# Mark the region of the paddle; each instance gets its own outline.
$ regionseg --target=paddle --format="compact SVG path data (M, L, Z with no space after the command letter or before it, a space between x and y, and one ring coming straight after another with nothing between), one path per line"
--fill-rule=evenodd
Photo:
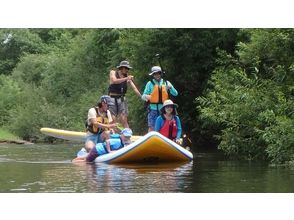
M161 67L162 73L162 77L165 73L165 72L161 63L161 61L160 54L157 54L155 55L158 60L159 64L159 66Z

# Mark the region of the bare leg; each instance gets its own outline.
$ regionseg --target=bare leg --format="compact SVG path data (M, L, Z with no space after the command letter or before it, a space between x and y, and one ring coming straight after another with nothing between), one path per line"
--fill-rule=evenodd
M121 122L123 127L125 128L129 128L127 116L124 114L122 114L121 117Z
M106 142L104 141L110 138L110 131L105 131L103 132L102 133L100 137L102 141L102 142Z
M112 123L116 123L117 121L117 117L115 115L111 114L113 120Z

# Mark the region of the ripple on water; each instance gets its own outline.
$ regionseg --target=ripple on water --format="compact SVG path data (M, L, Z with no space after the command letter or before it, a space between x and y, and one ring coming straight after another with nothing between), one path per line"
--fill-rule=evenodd
M0 163L3 162L10 162L15 161L15 160L4 157L8 155L1 155L0 158Z
M23 192L29 190L24 188L20 188L18 189L10 189L10 191L15 192Z
M66 164L71 163L69 164L73 163L69 160L59 161L49 160L51 161L14 161L17 162L21 163L36 164Z

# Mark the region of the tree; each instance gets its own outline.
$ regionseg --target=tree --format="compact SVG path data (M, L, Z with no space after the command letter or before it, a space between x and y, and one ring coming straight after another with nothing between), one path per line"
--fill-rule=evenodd
M195 105L195 99L202 94L213 70L216 66L217 48L221 48L229 53L233 53L239 36L239 29L130 29L125 29L121 31L120 45L122 53L129 59L134 67L135 75L138 85L143 89L145 84L150 78L147 74L152 66L159 64L155 54L159 53L161 56L161 62L166 73L165 78L172 82L175 87L179 92L178 97L173 98L179 105L179 113L181 117L184 130L188 133L191 138L193 137L195 145L208 145L209 139L202 134ZM142 129L142 124L146 124L146 120L142 112L146 112L141 101L136 103L133 114L137 116L135 120L137 120L138 126Z
M209 83L206 96L198 98L200 115L204 126L208 131L212 128L217 128L217 133L216 137L220 140L219 148L229 155L249 159L264 159L269 160L275 163L284 163L294 159L294 133L293 126L294 122L293 111L294 107L293 96L294 87L293 60L294 31L291 29L259 29L255 30L244 30L250 37L250 42L240 42L235 53L239 55L238 59L232 57L226 53L220 51L220 56L219 60L220 66L216 68Z
M13 69L17 64L22 56L26 53L35 54L40 53L45 51L45 47L40 37L36 34L31 32L27 29L0 29L0 74L10 74Z

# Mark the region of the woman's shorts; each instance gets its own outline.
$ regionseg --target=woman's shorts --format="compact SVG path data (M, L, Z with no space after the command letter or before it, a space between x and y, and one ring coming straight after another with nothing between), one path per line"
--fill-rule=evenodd
M100 136L102 135L98 134L87 134L86 138L85 143L89 141L92 141L96 146L96 143L101 143L102 141Z

